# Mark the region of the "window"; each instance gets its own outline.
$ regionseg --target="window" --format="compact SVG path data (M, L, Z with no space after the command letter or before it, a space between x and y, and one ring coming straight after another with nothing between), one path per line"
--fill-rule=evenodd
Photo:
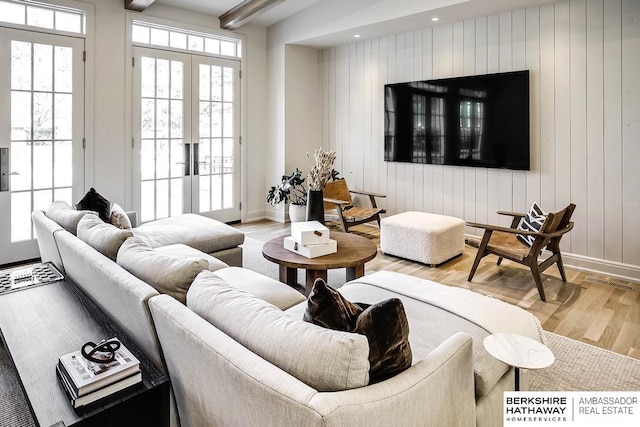
M241 41L239 40L211 34L202 33L134 20L132 27L132 40L135 45L150 45L167 48L193 52L198 52L209 55L216 56L222 56L236 58L241 58Z
M86 34L86 15L84 11L76 9L58 6L49 5L42 3L28 1L14 0L10 1L0 0L0 21L11 24L45 29L57 32L63 32L79 34Z

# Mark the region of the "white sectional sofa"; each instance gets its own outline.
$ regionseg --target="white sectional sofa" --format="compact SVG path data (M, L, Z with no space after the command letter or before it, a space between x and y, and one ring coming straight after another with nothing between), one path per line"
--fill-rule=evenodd
M186 305L169 295L165 295L86 243L38 210L32 214L43 261L52 261L122 328L157 366L169 374L176 403L173 424L180 422L183 427L228 425L363 426L386 425L488 426L501 425L503 391L514 389L514 370L489 356L482 345L483 338L494 332L515 332L543 341L543 332L537 319L523 309L462 289L449 287L402 274L381 271L350 282L339 290L349 300L371 304L390 298L401 298L409 321L413 364L409 369L380 383L369 385L360 372L367 363L368 345L365 336L328 330L301 321L306 305L305 298L288 286L244 268L226 265L191 246L195 241L179 241L180 235L165 222L165 230L157 224L142 226L154 230L145 240L160 253L168 247L171 254L189 257L199 254L210 263L196 278L186 294ZM341 380L346 374L350 379L346 387L325 391L312 380L329 376ZM344 353L326 344L334 341L353 348L347 358L354 363L344 373Z

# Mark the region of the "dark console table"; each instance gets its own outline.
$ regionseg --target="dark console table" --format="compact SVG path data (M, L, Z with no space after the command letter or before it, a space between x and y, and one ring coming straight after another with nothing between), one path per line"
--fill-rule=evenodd
M36 424L42 426L139 426L144 425L169 426L169 380L103 313L82 291L67 279L6 294L0 295L0 329L4 345L10 354ZM117 336L141 362L143 382L85 407L74 410L56 376L55 369L59 356L79 349L82 344L88 341L95 341ZM15 399L25 399L17 393Z

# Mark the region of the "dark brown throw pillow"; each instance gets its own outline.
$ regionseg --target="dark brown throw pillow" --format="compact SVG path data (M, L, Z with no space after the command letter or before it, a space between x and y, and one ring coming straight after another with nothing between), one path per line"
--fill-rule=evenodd
M325 283L321 278L315 280L312 290L308 297L306 310L302 320L330 329L349 332L353 332L356 324L357 317L364 310L359 306L352 303L345 298L336 290Z
M94 188L91 188L80 201L75 205L76 209L81 210L89 210L97 212L100 219L105 222L110 222L111 205L109 200L108 200L98 193L96 192Z
M316 279L308 300L303 320L325 328L362 334L367 337L370 349L369 357L370 367L370 383L380 382L397 374L410 367L412 362L412 354L408 338L409 326L401 300L394 298L372 305L361 303L352 303L345 298L336 290L329 286L321 279Z
M409 332L409 326L401 299L393 298L370 306L358 316L354 332L364 334L368 339L370 350L369 356L370 366L370 383L380 382L397 374L410 367L412 362L412 354L408 338Z

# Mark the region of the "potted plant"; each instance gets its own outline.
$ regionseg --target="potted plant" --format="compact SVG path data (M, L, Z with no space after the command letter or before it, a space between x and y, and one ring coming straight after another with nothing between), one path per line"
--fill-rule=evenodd
M272 186L268 192L267 197L267 204L276 205L282 202L289 203L289 217L292 222L305 221L307 198L307 189L305 185L306 178L302 178L302 172L298 168L290 175L283 175L280 183L276 186Z

